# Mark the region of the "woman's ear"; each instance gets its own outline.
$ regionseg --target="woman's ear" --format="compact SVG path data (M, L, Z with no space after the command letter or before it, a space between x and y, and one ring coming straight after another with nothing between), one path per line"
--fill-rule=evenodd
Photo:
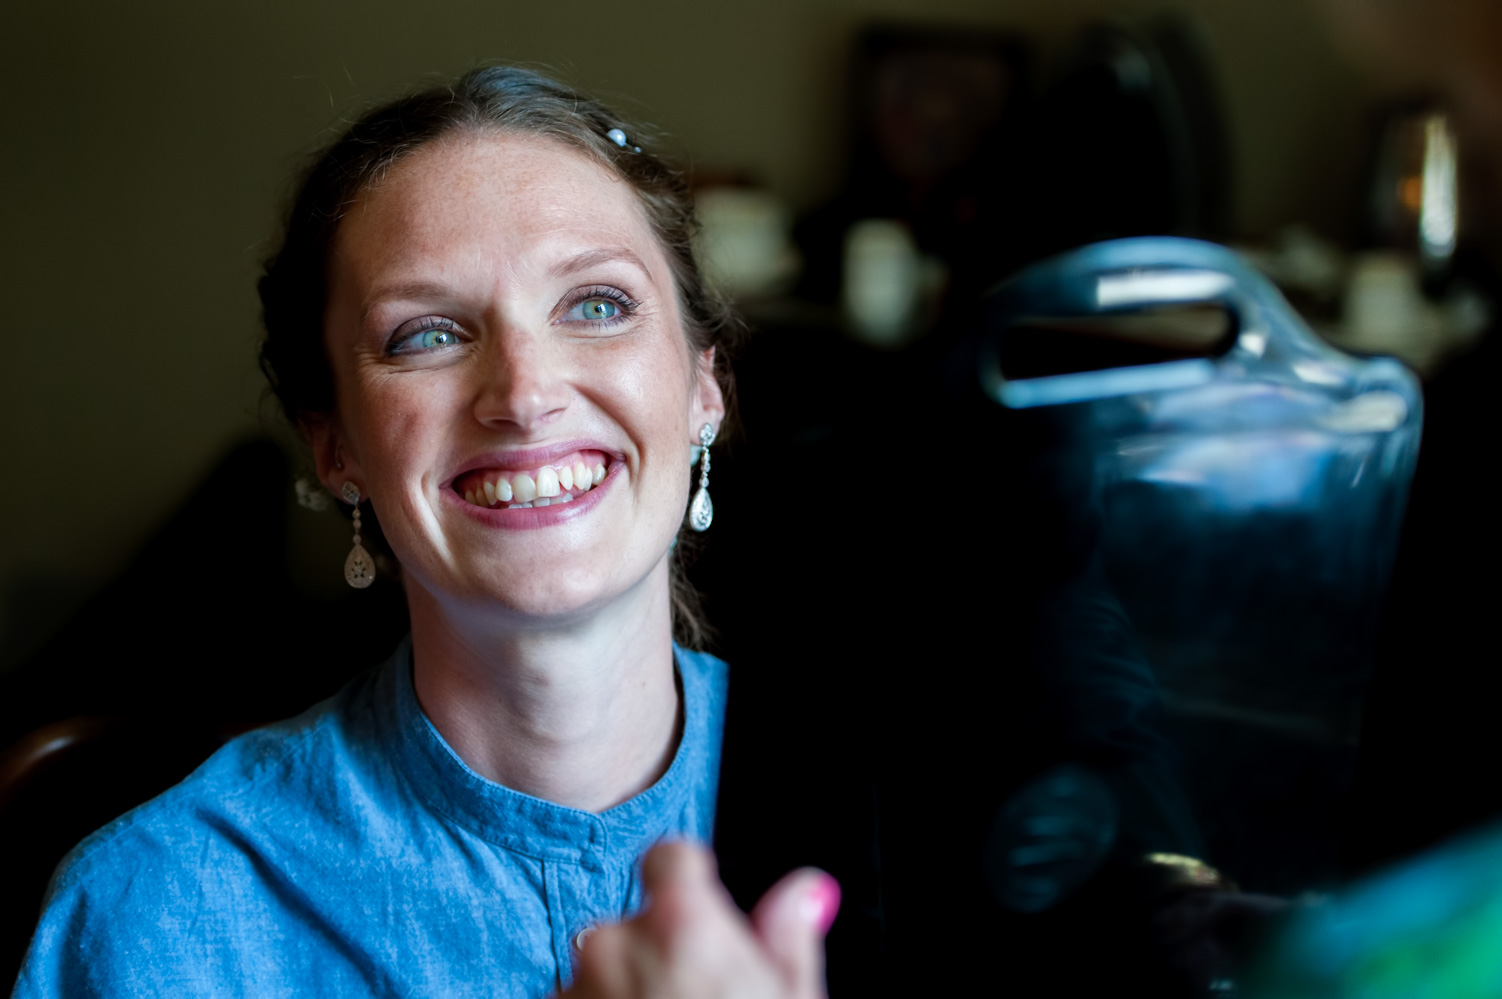
M725 402L723 392L715 373L715 347L696 355L696 377L691 424L695 431L705 423L710 423L718 433L725 416Z
M364 493L367 487L357 462L344 445L341 432L334 417L327 416L302 420L299 426L310 447L317 476L333 496L340 497L345 481L354 482Z

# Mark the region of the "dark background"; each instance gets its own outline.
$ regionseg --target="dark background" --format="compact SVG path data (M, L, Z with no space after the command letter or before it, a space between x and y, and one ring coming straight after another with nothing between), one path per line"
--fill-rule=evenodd
M1179 231L1257 246L1298 223L1346 252L1373 248L1363 217L1374 140L1382 116L1406 102L1453 99L1466 150L1477 158L1465 202L1470 243L1465 268L1475 286L1491 293L1486 78L1446 66L1449 49L1374 20L1361 2L1200 0L1174 8L1198 41L1220 161L1215 201L1182 225L1140 197L1164 171L1141 157L1112 159L1139 131L1132 122L1100 121L1101 134L1049 130L1056 118L1023 113L1055 82L1069 45L1087 25L1112 16L1140 22L1157 3L441 4L422 13L397 5L159 5L123 11L79 5L7 10L0 31L24 57L6 60L7 93L12 96L0 161L6 234L0 322L7 325L0 437L8 470L0 493L0 748L39 725L72 716L125 718L111 723L114 759L74 760L109 790L84 801L62 798L49 788L6 814L47 816L1 829L3 853L34 860L11 884L34 893L51 867L46 857L244 727L294 713L381 658L405 630L400 592L388 582L354 594L339 574L349 529L339 517L296 504L292 482L305 463L294 436L272 415L252 359L257 338L256 268L270 246L288 175L346 116L415 82L443 79L484 61L520 61L552 71L661 127L697 178L737 178L778 197L799 218L805 278L793 300L747 303L756 334L742 360L747 435L717 456L719 531L732 533L699 567L724 650L766 653L777 623L760 610L796 603L800 623L858 627L864 606L904 607L891 593L907 585L962 585L1013 537L1038 547L1036 522L1004 505L972 506L927 539L902 518L869 515L853 530L821 531L816 500L806 518L798 510L759 511L755 483L791 461L802 468L858 451L862 461L884 462L884 443L906 454L951 430L965 403L946 391L977 294L1029 258L1100 236ZM1375 685L1360 738L1312 749L1268 743L1219 722L1178 718L1168 733L1194 747L1186 771L1203 819L1230 815L1210 839L1253 876L1250 888L1324 888L1341 864L1353 872L1425 846L1468 823L1485 820L1500 802L1481 792L1489 714L1480 698L1463 696L1496 657L1480 644L1495 588L1472 581L1477 566L1494 563L1494 504L1473 484L1492 419L1490 342L1462 363L1428 368L1431 417L1394 594L1383 618ZM920 197L866 168L878 156L859 123L859 33L873 22L898 35L995 38L1014 73L1006 126L975 156L992 172L958 171ZM830 280L845 224L862 216L907 216L925 249L946 257L952 283L926 337L904 356L855 347L834 318ZM961 631L949 653L963 658L987 654L984 593L957 602L932 596L884 623L910 643L925 627L951 634L945 614L962 613ZM1031 196L1039 163L1066 162L1075 213L1040 218ZM890 584L869 578L845 587L820 559L865 559L883 566L883 530L893 536ZM1284 812L1271 821L1299 843L1244 840L1249 797ZM1359 753L1364 768L1349 809L1323 792L1347 781ZM969 737L982 743L987 713L979 699L966 704ZM947 709L943 684L925 685L921 702L934 718ZM924 648L907 648L902 664L939 679ZM1445 17L1413 22L1441 39L1464 29ZM784 558L742 571L773 539ZM886 587L882 602L864 605L860 587ZM1256 882L1290 855L1299 866ZM920 843L922 823L910 815L908 844Z

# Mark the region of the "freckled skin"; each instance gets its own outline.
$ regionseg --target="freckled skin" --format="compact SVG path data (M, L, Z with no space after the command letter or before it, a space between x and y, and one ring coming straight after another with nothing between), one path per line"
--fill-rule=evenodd
M706 355L695 355L684 338L670 266L630 188L587 158L550 139L491 133L446 139L408 156L363 196L340 225L332 254L325 334L335 378L337 409L333 422L312 432L315 455L329 484L357 481L371 501L412 586L450 613L499 615L519 624L576 619L644 585L666 586L666 556L689 499L688 449L703 422L719 426L724 406ZM597 507L564 523L529 531L503 531L467 515L441 494L463 463L488 451L590 440L623 455L624 465ZM392 356L387 349L394 332L425 316L449 319L461 330L453 346ZM621 322L602 328L579 320L578 296L598 286L618 289L638 304ZM576 266L582 254L614 257ZM336 446L346 468L331 467Z

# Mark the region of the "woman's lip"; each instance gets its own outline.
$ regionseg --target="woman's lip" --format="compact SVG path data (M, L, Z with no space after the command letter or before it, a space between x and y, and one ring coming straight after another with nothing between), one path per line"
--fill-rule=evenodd
M496 469L508 471L530 471L581 451L595 451L605 454L607 467L618 461L624 461L624 453L594 441L567 441L539 448L502 450L479 455L467 461L453 472L448 479L441 483L442 489L451 491L454 481L466 473L479 469Z
M622 460L613 458L610 462L608 473L603 481L572 501L540 508L516 509L481 507L467 502L450 488L441 489L442 502L454 504L470 516L489 526L513 530L530 530L553 526L586 514L596 506L612 488L619 475L624 472L625 466Z

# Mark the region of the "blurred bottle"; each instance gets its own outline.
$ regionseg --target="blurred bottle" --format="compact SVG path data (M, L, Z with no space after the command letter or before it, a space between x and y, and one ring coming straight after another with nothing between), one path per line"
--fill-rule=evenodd
M1457 139L1448 115L1432 108L1393 114L1384 128L1374 166L1367 219L1373 241L1380 248L1398 250L1415 258L1427 283L1441 282L1448 273L1456 250L1459 222Z
M1446 356L1473 342L1488 322L1489 305L1478 291L1456 276L1455 260L1460 224L1457 138L1449 115L1428 107L1392 114L1383 130L1374 163L1367 213L1368 236L1372 248L1352 258L1340 325L1326 332L1333 343L1355 352L1397 356L1425 375L1433 372Z

